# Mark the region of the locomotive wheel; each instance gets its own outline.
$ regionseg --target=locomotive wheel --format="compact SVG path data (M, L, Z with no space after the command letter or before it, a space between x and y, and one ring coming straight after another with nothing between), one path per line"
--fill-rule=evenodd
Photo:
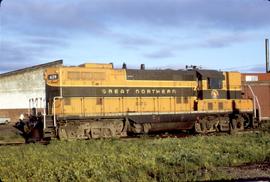
M218 131L218 126L219 122L218 118L214 117L212 118L204 118L195 123L195 132L205 134L205 133L216 132Z
M69 140L80 139L101 138L107 138L122 137L127 136L127 123L122 120L108 119L109 120L97 121L93 121L93 120L81 122L77 121L65 123L60 124L58 128L58 136L60 140Z
M198 122L196 122L194 126L196 134L197 133L201 133L202 134L207 133L207 129L206 122L205 120L201 120Z
M61 127L59 127L58 130L58 136L60 140L67 140L68 138L68 137L67 133L65 129Z
M244 129L244 121L245 121L243 117L239 117L237 120L237 125L236 126L239 131L245 130Z
M231 120L230 125L230 132L235 132L244 130L244 118L240 116L237 118L235 118Z
M230 131L230 122L228 117L222 117L222 119L221 117L218 125L219 131L223 132L226 131Z
M203 121L200 123L202 133L207 133L207 125L205 120L201 120Z
M116 137L116 133L115 128L91 128L91 138L109 138Z
M195 132L198 133L202 133L201 126L199 122L196 122L194 126Z

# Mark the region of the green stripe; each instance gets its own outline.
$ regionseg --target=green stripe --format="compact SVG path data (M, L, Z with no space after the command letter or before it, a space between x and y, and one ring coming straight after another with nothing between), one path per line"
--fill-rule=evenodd
M202 90L198 92L198 97L202 99L241 99L242 97L241 93L243 92L240 91L235 91L219 90L215 90L219 93L218 94L216 98L212 93L213 90Z
M188 88L181 88L165 87L167 88L161 87L163 88L157 87L136 87L138 88L132 87L63 87L63 92L62 92L64 97L159 97L178 96L187 97L191 96L195 96L195 94L193 90L194 89L190 87Z

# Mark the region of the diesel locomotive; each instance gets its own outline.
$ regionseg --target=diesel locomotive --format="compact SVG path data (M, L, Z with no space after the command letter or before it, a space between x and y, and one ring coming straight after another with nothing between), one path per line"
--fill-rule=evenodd
M225 131L236 131L241 130L254 124L253 111L254 113L252 100L242 98L241 89L241 76L239 72L223 72L215 70L205 70L194 67L190 69L180 70L165 69L161 70L146 70L143 64L140 69L129 69L124 65L122 69L115 69L112 64L95 64L91 63L78 66L70 66L52 67L47 69L44 74L46 85L46 116L43 120L44 130L44 134L54 135L62 139L82 139L116 137L122 137L132 134L140 134L163 131L178 130L189 130L198 133L203 133Z

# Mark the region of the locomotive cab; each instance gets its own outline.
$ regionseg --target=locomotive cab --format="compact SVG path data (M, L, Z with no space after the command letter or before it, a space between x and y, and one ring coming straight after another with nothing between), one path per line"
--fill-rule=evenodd
M211 70L198 70L197 73L198 82L197 93L198 99L195 104L194 108L199 112L213 113L211 116L208 114L200 116L195 125L198 132L205 132L216 131L243 130L244 126L250 125L252 118L253 105L252 100L242 99L241 92L241 76L239 72L222 72Z
M224 92L223 85L225 81L225 77L222 72L217 71L213 70L197 70L197 78L198 82L197 91L197 96L199 100L208 99L217 99L221 98L226 97L226 93L225 95Z

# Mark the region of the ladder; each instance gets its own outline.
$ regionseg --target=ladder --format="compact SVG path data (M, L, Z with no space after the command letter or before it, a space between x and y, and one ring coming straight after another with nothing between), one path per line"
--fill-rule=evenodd
M55 139L57 138L56 131L56 126L55 128L54 123L53 116L51 115L47 115L45 116L44 127L44 139Z

